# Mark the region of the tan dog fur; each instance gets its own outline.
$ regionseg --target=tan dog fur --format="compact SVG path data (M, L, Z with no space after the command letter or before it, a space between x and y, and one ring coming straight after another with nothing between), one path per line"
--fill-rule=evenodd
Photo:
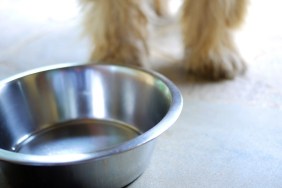
M208 79L234 78L235 76L244 72L246 68L245 63L238 52L234 43L232 34L234 30L241 25L245 15L247 4L247 0L184 0L182 8L181 24L185 55L184 54L183 64L187 71ZM146 41L147 39L147 19L141 7L141 0L80 0L84 6L85 16L84 23L86 32L90 37L93 45L91 59L100 62L141 65L142 63L142 57L148 50ZM164 0L152 0L157 14L162 15L165 8Z

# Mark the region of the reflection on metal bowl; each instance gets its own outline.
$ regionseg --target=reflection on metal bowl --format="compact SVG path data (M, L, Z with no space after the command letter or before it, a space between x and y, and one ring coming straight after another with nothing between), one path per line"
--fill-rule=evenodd
M59 65L37 69L3 80L0 84L0 166L8 182L14 187L121 187L127 185L141 175L147 166L154 147L155 139L175 122L182 110L182 97L176 86L166 78L157 73L139 68L128 67L115 65Z

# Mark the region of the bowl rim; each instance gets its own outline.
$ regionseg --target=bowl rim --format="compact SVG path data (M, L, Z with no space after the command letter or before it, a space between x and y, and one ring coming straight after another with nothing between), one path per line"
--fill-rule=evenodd
M92 153L80 154L72 154L48 156L35 155L29 154L17 153L10 151L0 149L0 161L28 165L37 165L54 166L74 164L86 162L91 160L97 160L132 150L153 140L159 136L171 126L173 125L179 116L182 110L183 104L183 99L180 91L176 85L171 81L163 75L154 71L139 67L126 65L105 64L73 63L63 63L65 64L60 64L45 66L38 68L32 69L9 77L5 79L0 81L0 88L10 82L30 75L53 70L58 69L62 69L76 67L110 67L130 69L148 74L162 81L166 85L170 92L171 98L171 104L165 116L156 125L145 132L132 139L129 140L113 148L107 149Z

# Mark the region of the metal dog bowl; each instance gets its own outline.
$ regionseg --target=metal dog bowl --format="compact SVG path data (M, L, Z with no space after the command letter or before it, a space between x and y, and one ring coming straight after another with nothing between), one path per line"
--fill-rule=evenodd
M0 83L0 166L5 177L12 187L121 187L127 185L142 174L149 162L156 138L173 124L179 116L182 106L182 96L174 84L164 77L156 73L142 69L113 65L60 65L40 69L21 74L5 80Z

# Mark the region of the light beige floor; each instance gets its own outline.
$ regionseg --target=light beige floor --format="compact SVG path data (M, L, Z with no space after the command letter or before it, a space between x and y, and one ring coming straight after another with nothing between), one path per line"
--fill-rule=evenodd
M282 89L282 47L281 2L277 0L253 0L250 5L249 13L244 26L238 32L236 36L239 48L249 65L248 73L233 80L217 82L199 82L189 78L179 65L171 63L178 60L181 55L181 42L176 25L162 25L154 31L150 45L152 52L149 61L158 65L156 70L164 74L177 84L181 90L184 98L184 108L182 114L176 124L160 138L148 170L135 182L129 187L256 187L282 187L282 181ZM69 62L86 62L89 51L89 46L86 39L80 36L79 17L78 9L74 0L60 0L61 4L54 0L50 1L22 0L0 0L0 79L36 67L53 64ZM62 5L66 6L62 12ZM161 66L160 62L165 62Z

